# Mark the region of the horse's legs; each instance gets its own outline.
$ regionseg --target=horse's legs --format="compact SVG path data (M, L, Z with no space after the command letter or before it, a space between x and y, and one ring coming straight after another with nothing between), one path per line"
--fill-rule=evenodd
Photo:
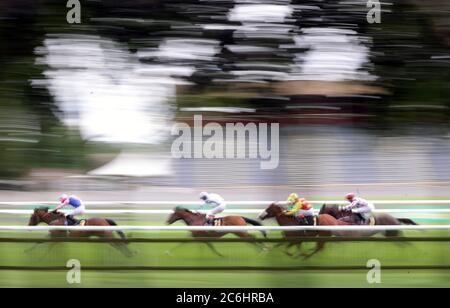
M266 252L268 251L268 247L263 243L251 242L249 243L251 244L256 247L256 248L262 252ZM247 232L238 232L234 234L241 238L251 239L255 239L256 237L252 235Z
M308 259L314 255L318 253L322 250L323 250L325 246L325 242L319 242L316 244L316 248L311 252L306 254L303 254L299 255L304 257L304 259Z
M301 250L303 242L299 241L295 241L297 242L291 242L285 243L286 247L284 251L285 254L291 257L298 257L302 255ZM296 247L298 255L295 255L295 253L291 253L290 250L290 249L295 246Z
M24 250L24 253L30 253L40 246L45 244L45 242L38 242L36 243L31 247Z
M391 230L389 231L385 231L384 234L385 237L398 237L402 235L401 231L395 230ZM396 245L404 247L407 247L412 245L412 242L406 241L399 241L401 242L396 242Z
M165 251L165 254L168 255L172 255L172 251L173 252L176 250L189 243L182 243L184 242L180 243L174 247L170 249ZM204 244L209 248L217 255L222 256L211 244L211 246L206 243ZM191 233L194 238L199 237L208 237L204 235L204 233L199 234L195 233Z
M289 242L291 243L286 243L286 247L284 251L285 254L291 257L295 256L294 255L294 254L290 252L290 249L295 246L298 247L301 247L302 243L301 242L299 243ZM301 248L297 248L299 249Z
M302 256L302 246L303 242L298 242L296 243L295 244L295 245L297 249L297 253L298 253L296 257L296 258L300 258L298 257Z
M39 247L42 246L43 246L48 243L46 242L38 242L31 247L24 250L24 253L29 253L33 251ZM59 233L50 233L46 236L51 239L60 237L59 234ZM53 249L54 243L50 243L49 247L50 246L52 246L50 250ZM48 255L49 252L48 252L44 255Z
M220 257L224 257L213 245L213 244L208 242L204 242L205 245L215 254ZM176 250L177 250L181 247L189 243L181 243L170 249L165 251L165 254L168 255L172 255L172 253Z
M278 249L283 246L287 244L285 243L277 243L271 246L269 246L265 245L265 246L267 250L267 251L271 251L275 249Z
M165 254L170 255L172 255L172 252L180 248L180 247L185 245L187 243L179 243L178 245L170 249L165 251Z
M214 246L213 244L209 242L205 242L205 243L212 252L218 256L224 258L222 257L226 257L218 251Z
M53 250L57 243L56 242L52 242L46 247L48 248L45 252L39 259L40 260L46 259L49 255L52 250Z
M129 258L135 255L136 253L131 250L128 246L127 243L117 242L111 242L108 244L120 252L125 256ZM114 235L113 233L109 231L105 231L105 232L97 234L100 237L104 239L111 239L109 240L115 239Z
M128 246L123 243L116 243L112 242L114 243L110 243L110 247L111 246L120 252L125 256L129 258L133 257L136 254L128 248Z

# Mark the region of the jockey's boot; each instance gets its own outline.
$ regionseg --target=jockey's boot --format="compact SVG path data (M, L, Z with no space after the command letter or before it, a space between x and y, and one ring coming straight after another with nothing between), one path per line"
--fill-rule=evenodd
M297 216L296 219L298 225L303 226L308 224L307 217L303 217Z
M78 220L77 220L73 217L75 216L69 215L66 216L67 223L69 226L73 226L78 224Z
M365 218L361 214L357 213L356 215L355 213L355 217L357 221L358 226L359 225L366 225L367 223Z
M312 216L307 216L305 217L306 225L313 226L314 224L314 217Z

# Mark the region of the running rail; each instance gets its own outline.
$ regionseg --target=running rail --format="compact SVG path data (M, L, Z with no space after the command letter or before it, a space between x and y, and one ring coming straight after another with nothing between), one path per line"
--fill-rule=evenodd
M204 204L200 202L184 201L86 201L83 203L87 206L100 205L145 205L158 206L156 205L173 206L186 205L199 206ZM370 201L376 205L450 205L450 200L372 200ZM287 202L272 201L229 201L226 203L230 206L267 206L275 202L280 205L287 204ZM2 201L4 202L0 202L0 206L10 205L17 206L29 206L30 204L37 205L58 205L59 203L52 201L31 201L9 202ZM331 204L348 204L343 200L332 201L328 200L323 201L317 200L313 200L309 203L316 205Z
M445 230L450 231L450 225L402 225L400 226L243 226L222 226L218 227L208 226L83 226L85 227L77 226L0 226L0 231L151 231L155 232L168 231L206 231L229 232L258 231L399 231L414 230L418 231L429 230Z
M133 214L154 215L158 215L165 214L169 215L173 213L173 210L149 210L145 209L141 210L121 209L97 209L95 210L86 210L85 213L88 214ZM383 213L390 214L402 213L419 214L450 214L450 209L403 209L377 209L372 212L379 214ZM223 214L260 214L265 210L261 208L262 209L229 209L224 211ZM4 209L0 209L0 214L23 215L31 215L33 212L33 210L24 210ZM204 213L207 211L199 210L198 212ZM315 210L316 214L318 214L320 210ZM61 212L67 212L70 210L63 210Z

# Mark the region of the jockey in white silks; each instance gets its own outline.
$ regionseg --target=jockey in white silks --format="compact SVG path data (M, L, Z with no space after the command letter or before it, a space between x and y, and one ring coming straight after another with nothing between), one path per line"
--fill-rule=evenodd
M363 223L364 224L368 222L372 215L373 211L375 208L374 204L362 198L356 197L355 193L350 193L346 195L346 199L348 200L350 204L341 208L344 211L351 211L359 221L357 222L359 223Z
M202 208L206 206L211 207L213 208L207 212L207 224L212 224L216 215L221 213L225 210L227 206L225 201L220 195L211 193L203 192L200 195L200 200L204 201L204 206L203 204Z

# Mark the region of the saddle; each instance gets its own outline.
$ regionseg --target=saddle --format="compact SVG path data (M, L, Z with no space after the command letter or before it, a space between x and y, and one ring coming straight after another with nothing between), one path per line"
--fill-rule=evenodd
M297 216L296 220L298 224L298 225L305 226L316 226L317 224L317 216L312 217L310 216L311 217L298 218Z
M79 220L76 219L72 216L67 216L66 219L66 225L69 226L84 226L86 225L86 221L85 219Z
M360 216L357 214L352 214L352 215L345 217L342 219L340 220L343 220L349 223L356 225L375 226L376 224L376 218L372 216L372 217L369 218L369 220L365 220Z
M355 220L354 218L356 224L361 225L372 226L376 225L376 222L375 217L370 217L369 220L363 220L357 216L356 216Z
M206 221L205 226L216 226L214 227L222 226L223 224L223 218L215 218L211 220L208 220Z

